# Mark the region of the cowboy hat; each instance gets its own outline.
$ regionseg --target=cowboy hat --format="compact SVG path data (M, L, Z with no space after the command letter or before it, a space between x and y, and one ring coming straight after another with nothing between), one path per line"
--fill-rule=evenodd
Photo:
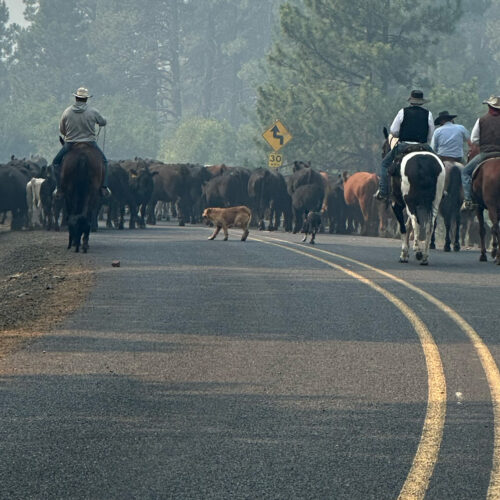
M409 96L408 100L411 104L420 105L431 101L424 99L423 92L420 90L412 90L411 93L410 98Z
M490 96L490 98L484 101L483 100L483 104L487 104L487 105L496 109L500 109L500 97L498 96Z
M78 98L85 99L92 97L92 95L89 95L89 93L88 89L84 87L81 87L77 89L76 93L73 93L73 97L74 96Z
M437 125L444 121L450 121L457 117L457 115L451 115L447 112L449 111L440 111L438 117L434 120L434 124Z

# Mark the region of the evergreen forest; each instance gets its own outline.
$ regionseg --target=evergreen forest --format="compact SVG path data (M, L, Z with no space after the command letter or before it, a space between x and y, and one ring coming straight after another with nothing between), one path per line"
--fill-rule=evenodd
M389 126L397 111L406 105L411 89L422 90L435 117L443 109L459 116L456 121L471 129L476 118L485 112L484 99L500 93L500 0L287 0L41 0L16 0L24 5L24 23L13 23L5 0L0 0L0 162L6 162L12 154L21 157L37 153L51 160L59 148L58 123L63 110L73 102L72 92L85 85L93 96L90 103L108 119L108 126L100 132L99 143L110 159L145 157L171 162L241 165L253 168L266 165L271 149L261 134L280 118L294 138L282 149L285 163L295 160L310 161L313 167L331 170L373 170L380 160L383 126Z

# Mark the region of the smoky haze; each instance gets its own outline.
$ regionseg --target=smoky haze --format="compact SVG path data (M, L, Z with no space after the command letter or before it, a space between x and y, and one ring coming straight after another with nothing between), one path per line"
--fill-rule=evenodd
M266 165L270 149L260 135L277 119L285 123L293 138L282 150L286 162L305 158L322 169L373 170L380 158L381 127L388 125L405 102L412 88L420 88L431 100L430 107L435 116L444 109L458 115L458 121L470 129L482 110L482 99L498 93L500 36L496 28L500 14L500 0L424 1L404 9L395 3L387 12L387 0L344 0L315 2L268 0L165 0L82 0L73 3L66 0L0 0L0 29L8 35L0 38L0 104L2 111L0 163L13 155L24 156L35 152L51 159L60 147L57 139L60 114L73 101L72 94L79 86L87 86L93 96L91 103L107 118L106 155L115 159L143 156L171 162L224 163L254 167ZM10 11L10 20L20 23L23 10L27 9L22 28L15 30L6 22L5 7Z

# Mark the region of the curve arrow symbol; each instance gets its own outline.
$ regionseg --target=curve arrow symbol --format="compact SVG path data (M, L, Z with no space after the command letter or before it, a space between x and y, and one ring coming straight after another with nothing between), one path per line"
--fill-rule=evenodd
M283 145L284 139L283 135L281 135L279 134L280 130L279 130L278 126L275 125L271 130L273 133L273 137L279 140L280 141L280 145Z

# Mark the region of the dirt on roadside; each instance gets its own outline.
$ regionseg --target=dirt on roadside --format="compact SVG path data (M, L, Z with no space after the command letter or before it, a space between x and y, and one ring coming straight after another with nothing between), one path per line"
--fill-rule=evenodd
M85 300L93 285L95 264L89 254L79 254L66 249L67 239L66 232L57 233L42 230L32 231L8 231L5 226L0 226L0 357L22 347L25 343L47 331L73 311Z

